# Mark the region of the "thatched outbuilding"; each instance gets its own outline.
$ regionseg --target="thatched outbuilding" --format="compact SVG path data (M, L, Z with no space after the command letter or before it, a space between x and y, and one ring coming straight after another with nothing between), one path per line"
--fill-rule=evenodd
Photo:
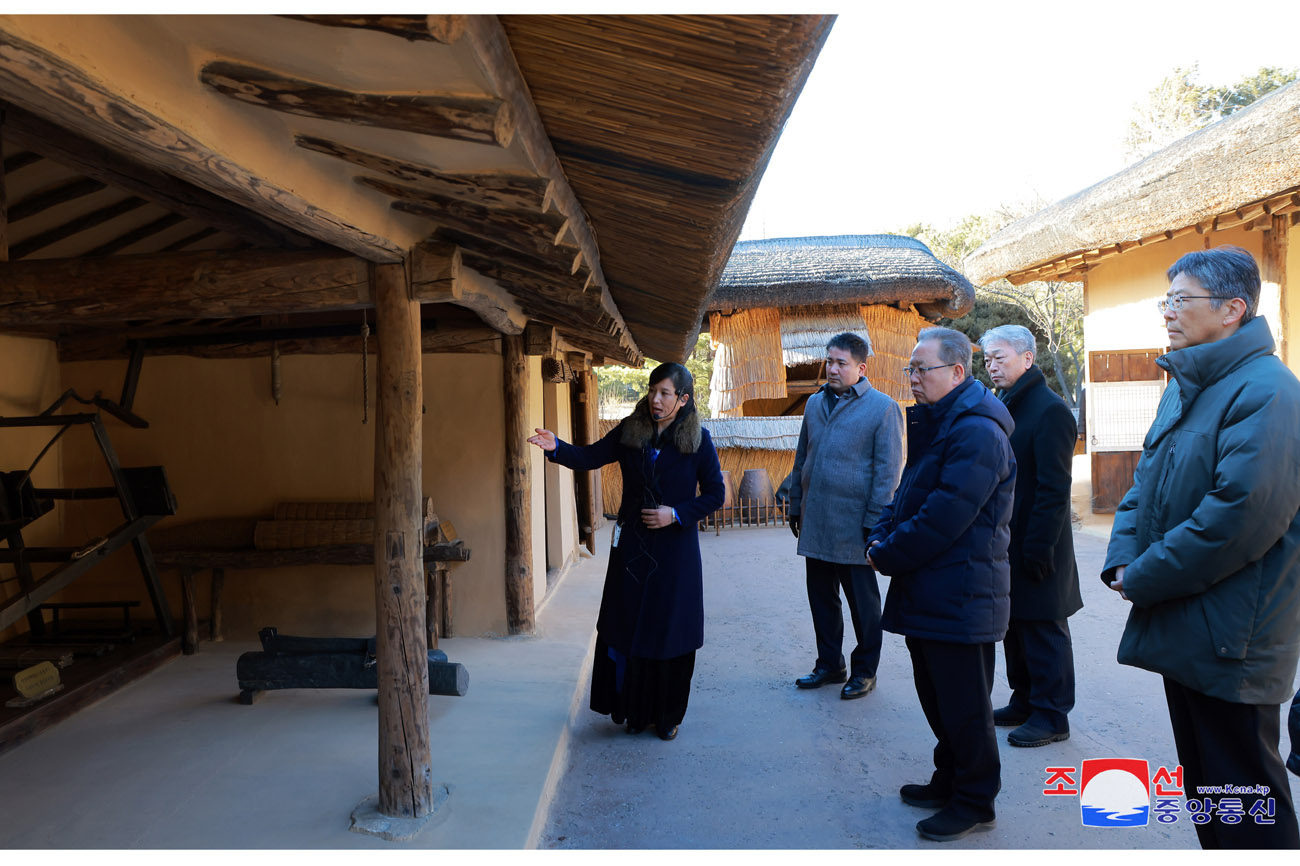
M800 413L804 401L824 382L821 370L827 340L838 333L852 330L868 338L872 349L867 372L873 385L901 402L910 403L911 394L902 372L918 332L929 319L964 316L974 305L974 288L964 276L935 257L921 240L900 235L851 235L743 241L737 244L708 306L711 342L716 351L711 389L711 410L718 417L787 415Z
M1300 356L1291 346L1300 307L1300 283L1287 276L1300 270L1298 237L1300 218L1300 86L1292 84L1217 122L1187 136L1126 169L1003 229L969 255L963 266L980 285L1004 277L1015 284L1039 280L1081 281L1084 289L1088 447L1092 455L1093 508L1100 512L1112 512L1132 482L1132 471L1164 385L1164 374L1151 360L1167 349L1167 333L1154 304L1167 290L1166 270L1178 257L1190 251L1231 244L1246 248L1259 260L1264 283L1258 310L1272 326L1281 359L1300 373Z

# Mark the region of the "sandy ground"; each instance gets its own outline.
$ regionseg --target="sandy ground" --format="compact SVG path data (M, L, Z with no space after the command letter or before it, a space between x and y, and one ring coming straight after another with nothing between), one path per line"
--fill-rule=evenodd
M999 728L1002 776L997 829L943 845L919 838L914 827L929 812L904 805L896 794L902 784L929 780L933 740L916 698L903 638L886 633L876 692L861 700L842 701L836 687L798 691L792 681L812 668L815 651L800 559L788 529L736 529L702 536L706 590L706 644L699 653L689 711L676 741L662 742L650 731L631 737L605 717L582 709L575 720L567 763L540 840L540 848L635 848L772 849L790 848L1171 849L1199 847L1187 816L1172 824L1125 829L1083 827L1078 797L1042 795L1048 766L1079 766L1082 760L1109 757L1144 758L1155 768L1177 764L1160 681L1157 675L1117 664L1114 655L1128 606L1096 579L1105 547L1105 521L1093 521L1075 536L1085 607L1071 619L1077 667L1077 698L1070 741L1035 749L1011 748ZM1009 694L1000 646L993 706L1004 704Z

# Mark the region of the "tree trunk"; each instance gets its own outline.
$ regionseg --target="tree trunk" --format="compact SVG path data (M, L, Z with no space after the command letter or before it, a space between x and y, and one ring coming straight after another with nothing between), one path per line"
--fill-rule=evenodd
M418 303L412 302L403 265L375 265L371 270L380 345L377 367L377 421L375 433L375 556L379 722L379 812L390 816L416 818L430 814L433 802L428 713L429 679L424 617L426 602L423 570L421 434L422 378Z

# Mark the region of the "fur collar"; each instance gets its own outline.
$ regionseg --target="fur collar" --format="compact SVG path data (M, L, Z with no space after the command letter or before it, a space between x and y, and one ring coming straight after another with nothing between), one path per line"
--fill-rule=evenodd
M626 417L622 423L621 444L639 450L650 442L653 428L648 405L648 398L643 397L630 415ZM698 412L693 411L685 417L679 416L669 432L672 443L681 454L691 454L697 451L701 442L701 425Z

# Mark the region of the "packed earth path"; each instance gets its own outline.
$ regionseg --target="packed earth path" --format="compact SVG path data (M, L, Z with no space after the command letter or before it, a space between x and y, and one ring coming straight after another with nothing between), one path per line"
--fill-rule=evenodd
M587 708L585 693L571 733L566 770L559 783L538 847L557 849L934 849L1198 849L1191 818L1181 810L1173 822L1129 828L1084 827L1078 795L1045 795L1051 767L1079 768L1085 759L1128 758L1146 759L1151 773L1178 765L1161 682L1156 674L1117 664L1114 656L1129 606L1097 579L1107 541L1095 529L1074 535L1085 607L1071 618L1078 691L1069 740L1036 749L1008 746L1005 727L997 729L1003 771L996 828L944 844L923 840L915 831L916 822L934 812L902 804L897 793L901 784L929 781L934 741L916 697L903 638L886 632L876 690L861 700L841 700L838 685L799 691L793 681L813 668L815 650L801 559L788 528L738 528L701 534L705 589L705 644L698 654L689 708L676 741L661 741L651 729L634 736ZM1000 644L992 704L1002 706L1009 695ZM854 640L846 612L846 657ZM1281 747L1285 756L1288 743L1284 722ZM889 579L881 577L882 597Z

